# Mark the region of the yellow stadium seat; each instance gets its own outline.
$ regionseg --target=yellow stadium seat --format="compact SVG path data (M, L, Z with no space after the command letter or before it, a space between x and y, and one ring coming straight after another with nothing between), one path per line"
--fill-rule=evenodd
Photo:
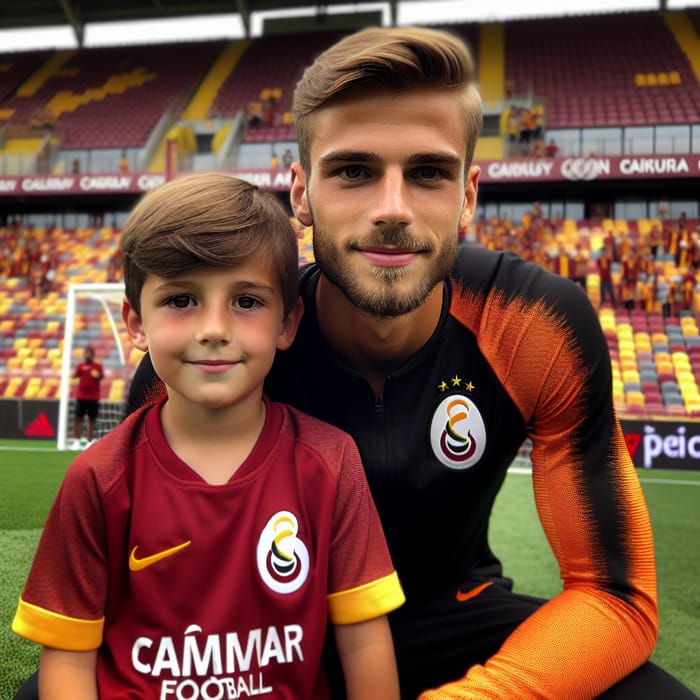
M623 369L622 376L623 384L632 383L641 383L639 371L635 370L627 369L628 370Z
M645 399L644 394L640 391L630 391L625 394L625 399L627 404L630 405L645 406Z
M624 387L621 381L613 381L613 397L618 400L624 398Z
M130 352L129 357L128 364L132 366L137 366L140 362L144 354L143 352L137 348L132 348Z
M29 372L33 371L37 363L37 359L33 357L25 357L22 361L21 366L22 372Z
M57 378L49 377L43 383L39 391L37 398L56 398L60 382Z
M629 353L624 351L619 353L619 362L620 368L622 371L631 369L636 370L638 365L635 353Z
M671 360L674 367L679 368L690 368L690 360L688 355L684 352L672 352L671 355Z
M31 377L28 381L23 393L24 398L30 399L33 398L37 398L41 387L42 378L36 377Z
M108 401L115 402L119 402L124 399L124 395L125 385L123 380L119 379L115 379L112 383L110 387L110 393L109 391Z
M17 396L18 390L22 383L23 383L24 379L19 377L11 377L5 390L4 395L5 398L13 398Z

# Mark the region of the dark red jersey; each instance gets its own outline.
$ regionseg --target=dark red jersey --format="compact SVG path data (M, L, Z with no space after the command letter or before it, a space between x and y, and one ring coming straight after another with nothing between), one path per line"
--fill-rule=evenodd
M319 659L328 622L350 624L385 614L404 600L390 559L354 442L344 433L286 406L267 402L267 420L257 445L226 485L209 485L173 453L165 439L158 416L160 406L136 413L73 461L50 512L13 625L18 634L48 646L70 650L98 650L98 683L101 698L221 697L326 698L327 690Z

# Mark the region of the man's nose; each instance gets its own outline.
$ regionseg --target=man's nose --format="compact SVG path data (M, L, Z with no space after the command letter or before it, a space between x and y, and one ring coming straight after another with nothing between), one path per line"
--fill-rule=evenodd
M398 224L407 225L413 223L413 215L409 185L406 181L403 172L397 169L386 172L377 185L377 196L372 217L374 225L394 225Z

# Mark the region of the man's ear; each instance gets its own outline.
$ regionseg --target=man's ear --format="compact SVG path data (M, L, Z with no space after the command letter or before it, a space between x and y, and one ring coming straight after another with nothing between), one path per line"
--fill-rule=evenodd
M296 217L304 226L308 226L312 225L311 211L309 205L306 186L306 177L303 169L299 162L294 162L291 167L290 202L294 213Z
M287 350L292 344L296 335L304 310L302 298L298 297L294 305L282 323L276 347L280 350Z
M466 233L467 229L473 218L476 210L478 189L478 182L480 174L480 166L471 165L469 169L467 176L465 191L465 198L459 222L459 230L460 234Z
M126 326L131 343L137 348L145 352L148 350L148 344L141 319L140 315L135 311L128 300L124 299L122 307L122 318Z

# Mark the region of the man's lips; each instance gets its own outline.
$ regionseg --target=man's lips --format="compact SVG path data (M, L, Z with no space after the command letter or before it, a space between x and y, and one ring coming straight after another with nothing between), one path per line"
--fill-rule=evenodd
M415 251L410 251L395 249L363 249L360 252L365 259L373 265L389 267L394 266L405 266L411 264L419 254Z

